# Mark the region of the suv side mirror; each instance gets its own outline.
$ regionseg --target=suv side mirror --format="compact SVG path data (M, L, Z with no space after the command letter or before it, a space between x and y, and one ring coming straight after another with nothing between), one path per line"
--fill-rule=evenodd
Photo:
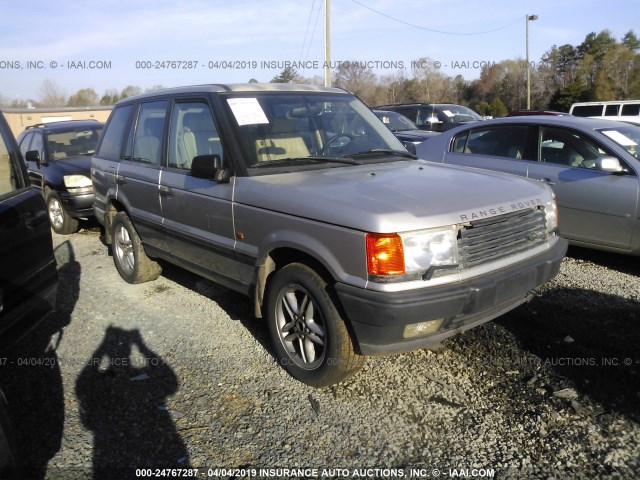
M410 141L401 141L401 142L408 152L413 154L416 155L417 155L416 147L414 143Z
M624 171L618 159L614 157L598 157L595 162L595 169L598 170L611 173L621 173Z
M25 155L25 160L35 162L37 165L39 167L43 165L47 165L47 162L44 162L41 160L39 151L35 150L30 150L32 151L27 151Z
M196 178L211 179L221 183L228 183L231 176L231 170L222 166L222 160L219 155L213 154L215 155L200 155L193 158L191 166L191 175Z

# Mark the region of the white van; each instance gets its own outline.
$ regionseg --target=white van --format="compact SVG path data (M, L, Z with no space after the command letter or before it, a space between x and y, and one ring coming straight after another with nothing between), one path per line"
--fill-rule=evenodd
M576 116L587 117L592 117L611 120L630 122L640 124L640 100L626 100L624 101L614 101L584 102L574 103L571 107L569 113Z

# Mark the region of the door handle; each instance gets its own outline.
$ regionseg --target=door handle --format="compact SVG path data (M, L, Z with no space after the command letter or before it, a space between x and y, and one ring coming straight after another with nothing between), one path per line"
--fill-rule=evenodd
M171 196L173 195L173 191L171 187L163 185L161 185L160 184L159 189L160 194L167 196Z
M126 183L125 177L122 175L117 175L116 174L115 179L116 184L121 185L122 185Z
M27 228L32 229L36 227L41 224L45 223L47 221L48 215L46 211L43 211L35 214L31 213L28 214L26 219L25 224Z

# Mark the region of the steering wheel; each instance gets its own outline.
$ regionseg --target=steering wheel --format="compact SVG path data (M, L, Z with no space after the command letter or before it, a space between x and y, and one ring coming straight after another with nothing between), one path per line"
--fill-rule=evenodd
M344 133L339 133L329 138L320 151L320 155L323 156L330 152L333 148L340 148L345 146L350 143L354 140L354 136ZM331 144L336 143L336 146ZM338 139L340 141L338 144Z

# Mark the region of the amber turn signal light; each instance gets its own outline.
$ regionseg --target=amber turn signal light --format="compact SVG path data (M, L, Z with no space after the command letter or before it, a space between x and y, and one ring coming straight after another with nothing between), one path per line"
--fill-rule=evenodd
M367 233L366 238L367 268L370 275L400 275L405 273L405 267L403 245L401 237L396 233L389 234Z

